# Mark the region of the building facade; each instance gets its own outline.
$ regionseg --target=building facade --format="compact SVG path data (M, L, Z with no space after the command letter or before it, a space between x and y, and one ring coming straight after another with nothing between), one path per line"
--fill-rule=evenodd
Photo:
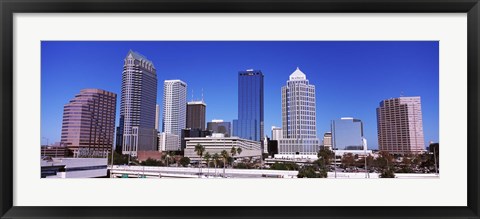
M159 146L158 151L162 152L165 151L180 151L180 147L178 143L179 141L179 137L180 136L172 134L163 132L162 133L158 133L158 144Z
M216 153L221 154L221 151L225 150L230 153L232 147L243 149L241 153L234 156L235 158L246 157L256 157L260 158L262 156L261 143L257 141L248 140L237 137L225 137L221 134L213 134L215 135L205 137L195 138L185 138L186 142L186 147L184 152L184 156L188 157L192 160L198 160L200 159L194 150L196 145L200 144L205 147L204 155L207 151L211 155Z
M231 123L229 122L225 122L222 120L212 120L212 121L207 123L207 130L213 131L211 132L214 133L221 133L225 135L225 137L230 137L231 135Z
M194 137L205 137L210 136L212 135L212 131L208 130L193 129L187 128L186 129L182 129L181 142L181 150L184 150L186 147L186 142L185 138Z
M278 127L272 126L271 129L272 140L278 140L283 138L283 131L281 127Z
M155 130L156 128L157 132L160 131L159 126L159 121L160 111L160 107L157 103L156 105L155 118Z
M333 150L331 149L333 149L332 142L332 134L331 132L328 132L324 133L322 144L325 149Z
M316 156L319 150L319 141L316 134L316 105L315 86L310 84L305 75L298 67L289 77L286 86L282 86L282 126L283 134L282 139L278 140L279 157L288 157L288 155L301 155L299 156L295 156L299 158Z
M187 114L186 121L186 128L195 129L205 130L206 118L206 104L202 101L191 101L187 103L186 116Z
M163 108L163 117L162 132L178 136L177 148L180 149L181 147L181 142L180 137L182 133L182 129L186 129L186 120L187 116L186 113L187 103L186 99L187 91L187 84L180 80L165 80L164 83Z
M66 147L73 151L74 157L105 157L112 150L114 142L115 121L116 107L116 94L111 92L106 91L99 89L83 89L68 103L64 107L62 127L61 138L61 145Z
M248 69L248 70L239 72L238 81L238 119L233 121L233 136L236 136L245 139L262 142L264 135L264 74L259 70Z
M363 127L363 121L349 117L345 117L337 120L332 120L331 125L331 133L332 139L331 137L333 148L336 150L366 150L365 145L363 145L364 140Z
M379 148L380 151L385 151L396 154L417 153L422 153L425 149L421 103L421 98L417 96L418 97L405 97L393 98L381 101L380 105L377 109L377 125Z
M122 91L120 111L120 118L119 129L123 134L121 137L122 153L136 156L138 151L149 151L156 150L157 131L155 129L155 119L157 91L157 79L156 70L152 62L142 55L136 52L130 50L127 55L124 61L124 65L122 77Z

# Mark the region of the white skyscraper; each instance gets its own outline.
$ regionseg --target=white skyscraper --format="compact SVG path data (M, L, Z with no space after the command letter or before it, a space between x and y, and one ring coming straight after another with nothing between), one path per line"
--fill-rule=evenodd
M187 84L180 80L165 80L164 83L163 109L163 121L162 132L169 134L178 135L178 146L177 150L181 150L181 142L180 138L182 129L186 129L186 117L187 97L186 99L187 91Z
M281 127L277 127L273 126L271 128L272 136L272 140L278 140L282 138L283 138L283 132Z
M279 139L278 146L279 153L277 157L289 157L292 155L296 158L315 158L319 150L319 141L316 135L316 111L315 86L310 84L305 75L298 67L290 76L286 86L282 86L282 126L283 134L282 139Z
M155 128L158 132L159 130L159 120L160 108L158 104L156 106L155 121Z

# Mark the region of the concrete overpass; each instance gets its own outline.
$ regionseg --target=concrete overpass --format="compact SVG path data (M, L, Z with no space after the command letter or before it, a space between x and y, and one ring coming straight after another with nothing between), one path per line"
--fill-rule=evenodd
M115 165L107 167L111 172L111 176L114 178L176 178L219 178L223 177L223 168L201 168L201 174L199 168L185 167L167 167L145 166L139 166ZM271 170L265 169L237 169L225 168L225 177L230 178L259 178L263 177L280 178L297 178L298 171Z

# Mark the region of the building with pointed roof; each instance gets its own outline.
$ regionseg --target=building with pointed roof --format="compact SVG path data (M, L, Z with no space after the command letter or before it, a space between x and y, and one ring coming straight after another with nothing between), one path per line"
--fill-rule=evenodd
M157 77L155 67L151 61L144 56L137 52L130 50L124 60L124 66L122 76L122 86L121 99L119 127L117 129L117 149L121 148L122 154L128 154L132 156L137 156L137 151L150 151L157 150L157 132L155 128L157 88Z
M278 154L274 157L287 158L293 157L298 158L316 158L317 153L319 150L319 141L316 134L316 111L315 86L310 84L305 75L297 66L297 69L290 75L286 85L282 87L282 138L278 140Z

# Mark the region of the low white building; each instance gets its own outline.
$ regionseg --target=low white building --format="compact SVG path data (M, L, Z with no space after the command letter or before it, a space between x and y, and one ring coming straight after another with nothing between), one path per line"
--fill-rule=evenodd
M44 178L98 178L107 177L107 166L108 158L54 158L50 159L41 159L41 177Z
M162 132L158 134L158 143L159 147L158 149L160 152L165 151L178 151L181 149L179 143L178 145L179 140L179 136L178 135L170 134Z
M224 137L224 135L219 133L215 133L211 136L203 137L195 137L185 138L186 142L186 147L184 152L184 156L188 157L192 160L199 160L199 157L195 151L195 146L199 144L203 146L205 149L204 155L207 151L211 155L217 153L220 155L223 150L226 150L231 157L230 151L232 147L238 148L242 149L241 153L234 156L235 158L250 157L261 157L262 155L261 142L244 139L237 137Z

